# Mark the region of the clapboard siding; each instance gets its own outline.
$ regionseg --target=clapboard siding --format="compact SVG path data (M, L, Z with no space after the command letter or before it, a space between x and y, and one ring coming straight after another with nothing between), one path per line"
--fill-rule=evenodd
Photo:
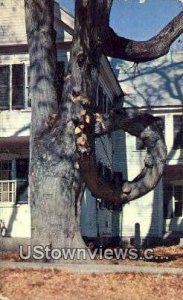
M31 236L31 226L30 209L30 205L26 204L21 205L1 204L0 207L0 219L4 221L7 229L11 237L15 237L30 238Z
M162 198L159 192L161 188L161 182L155 189L155 190L140 198L135 201L125 205L123 208L123 212L121 217L122 227L121 225L122 230L121 235L123 237L135 237L135 225L136 223L140 224L140 237L155 236L162 236L163 226L162 221L163 223L162 206Z
M111 237L113 233L112 230L112 210L111 210L104 208L98 210L99 227L99 236L102 237Z
M1 45L4 45L27 44L27 40L25 22L25 17L24 0L1 0L1 5L0 34ZM54 26L57 33L57 41L68 41L72 40L72 36L66 30L63 26L61 19L66 21L73 24L73 17L71 22L71 16L68 17L66 13L60 9L59 4L55 2L55 6L54 13L55 17Z
M30 134L30 128L31 112L29 111L22 111L16 110L18 111L12 110L14 111L0 111L0 137L22 136L29 136Z
M25 24L25 18L24 1L22 0L13 1L11 0L6 0L4 1L0 1L2 2L1 7L0 29L0 34L1 44L6 45L16 44L20 43L24 44L27 43L26 31Z
M97 218L96 203L96 199L92 197L92 196L89 190L87 188L86 190L82 201L81 216L81 225L80 223L81 228L81 232L82 236L88 237L92 238L97 237Z

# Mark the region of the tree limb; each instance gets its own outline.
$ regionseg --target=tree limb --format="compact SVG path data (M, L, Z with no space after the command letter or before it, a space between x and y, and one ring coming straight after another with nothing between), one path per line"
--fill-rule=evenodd
M137 63L149 61L160 57L168 53L169 49L171 45L176 39L179 36L183 33L183 12L180 12L173 20L156 35L152 38L146 41L136 41L132 40L122 37L118 36L113 30L113 29L108 26L103 30L101 34L102 48L105 54L106 55L111 57L120 58L125 60L132 61Z
M128 132L133 135L139 137L144 143L147 148L147 155L145 159L145 165L140 174L131 181L125 181L122 185L117 187L104 181L97 172L95 154L93 150L81 156L79 161L82 174L85 181L88 187L97 198L101 198L111 203L118 204L122 204L136 199L143 196L150 191L156 186L162 175L166 157L166 148L163 136L159 127L159 118L156 118L151 115L146 113L144 114L140 113L136 110L132 109L121 109L117 110L113 110L108 117L100 114L101 118L99 122L99 114L96 114L95 133L97 137L113 131L121 129ZM92 137L88 135L89 142L92 141Z

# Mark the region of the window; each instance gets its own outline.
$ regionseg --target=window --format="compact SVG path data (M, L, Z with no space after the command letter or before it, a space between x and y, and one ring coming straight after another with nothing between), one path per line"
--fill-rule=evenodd
M16 199L16 203L20 203L19 204L28 202L28 177L29 163L28 159L17 159L16 162L16 174L17 184Z
M164 136L165 134L165 117L163 116L158 116L158 125L162 131L163 133ZM136 150L145 150L146 148L143 142L140 138L137 137L136 140Z
M25 65L23 64L15 64L11 65L8 65L0 66L0 108L3 109L19 109L24 108L25 104Z
M12 108L14 109L18 108L22 108L24 107L25 99L25 79L24 64L19 64L15 65L12 65Z
M12 165L12 161L0 161L0 180L10 180L12 176L11 175Z
M183 116L181 115L174 115L173 119L174 133L174 138L173 149L183 149Z
M30 87L30 66L27 66L27 76L25 76L27 80L26 84L26 88L27 96L26 94L27 102L27 107L31 107L31 102Z
M163 194L164 202L163 200L164 206L164 218L167 219L173 218L173 186L169 184L164 184L163 187Z
M174 215L175 217L179 217L183 216L183 187L181 186L174 186Z
M164 184L164 218L169 219L169 218L178 217L183 217L183 186L179 185L174 186L169 184Z
M15 161L0 161L0 202L25 203L27 203L28 199L28 159L18 159Z
M16 178L19 179L26 179L27 181L28 177L28 159L17 159L16 162Z

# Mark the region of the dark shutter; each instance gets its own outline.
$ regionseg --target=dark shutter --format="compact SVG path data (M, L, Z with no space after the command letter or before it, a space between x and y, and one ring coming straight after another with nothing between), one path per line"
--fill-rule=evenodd
M16 202L19 203L27 203L28 201L28 164L28 159L17 159L16 162L16 171L17 187L17 191L16 195L17 197Z
M181 115L177 115L175 116L174 117L174 142L173 149L183 149L183 116Z
M63 87L64 81L65 69L65 65L63 61L59 62L57 62L57 72L56 79L57 93L58 101L60 101L61 100Z
M14 64L16 65L12 65L12 108L15 109L24 108L25 98L25 75L24 68L25 70L24 64Z
M10 67L7 65L3 65L5 66L0 66L0 108L3 109L7 109L9 108L10 90Z

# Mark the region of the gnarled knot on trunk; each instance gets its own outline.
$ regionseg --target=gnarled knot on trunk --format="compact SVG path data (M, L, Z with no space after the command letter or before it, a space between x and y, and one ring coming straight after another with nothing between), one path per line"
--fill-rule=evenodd
M151 155L147 155L144 161L146 167L148 168L152 168L154 164L154 161Z

